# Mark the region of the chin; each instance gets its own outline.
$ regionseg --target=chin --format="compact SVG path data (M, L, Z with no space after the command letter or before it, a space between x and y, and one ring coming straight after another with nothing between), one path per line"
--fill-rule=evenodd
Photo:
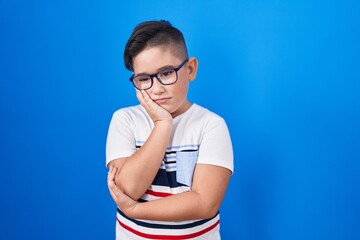
M165 108L165 110L167 110L172 116L176 111L176 110L169 108Z

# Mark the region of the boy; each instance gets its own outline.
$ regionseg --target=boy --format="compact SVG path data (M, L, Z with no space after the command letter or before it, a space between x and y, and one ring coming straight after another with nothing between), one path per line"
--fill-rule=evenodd
M135 239L203 239L216 240L220 239L219 208L233 170L233 157L231 141L225 121L221 117L198 105L188 102L187 95L189 82L195 79L198 65L196 57L189 58L183 34L166 20L142 22L135 28L126 45L124 53L125 66L134 73L130 79L134 86L140 105L121 109L115 112L111 121L107 138L106 155L107 166L109 167L108 184L111 195L118 206L116 230L116 239L130 240Z

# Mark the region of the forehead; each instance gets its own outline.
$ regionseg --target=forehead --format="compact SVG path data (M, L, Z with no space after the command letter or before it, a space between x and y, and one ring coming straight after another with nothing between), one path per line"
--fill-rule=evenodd
M153 73L157 71L166 66L172 66L174 67L178 65L181 60L177 55L172 47L168 46L156 46L154 47L147 47L136 56L133 60L133 68L135 74L142 73Z

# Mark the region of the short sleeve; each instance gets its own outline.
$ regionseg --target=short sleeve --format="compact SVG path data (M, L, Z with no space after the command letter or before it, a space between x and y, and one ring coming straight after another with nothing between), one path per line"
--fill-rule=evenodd
M230 136L228 128L225 122L222 118L219 117L214 119L208 123L204 130L203 137L199 147L199 154L197 163L208 164L219 166L229 169L233 172L234 168L233 159L233 150Z
M131 118L127 115L125 111L119 110L113 114L109 127L106 144L106 166L111 161L118 158L127 157L131 156L136 150L134 133L133 128L131 125Z

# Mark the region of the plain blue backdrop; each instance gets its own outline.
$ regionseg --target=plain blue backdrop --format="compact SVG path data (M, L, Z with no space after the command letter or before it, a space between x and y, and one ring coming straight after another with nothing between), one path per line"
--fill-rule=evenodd
M197 80L190 85L189 99L218 113L226 119L232 136L235 156L235 171L221 209L222 215L221 231L224 240L355 239L360 240L360 2L347 0L319 1L252 0L236 1L213 0L205 1L71 1L67 0L41 1L0 0L0 109L1 113L0 152L0 204L0 239L114 239L115 205L109 196L106 183L105 144L108 125L112 114L118 108L138 104L128 77L132 74L124 68L122 57L124 45L134 26L143 20L166 19L182 30L186 38L190 55L198 58L200 64Z

